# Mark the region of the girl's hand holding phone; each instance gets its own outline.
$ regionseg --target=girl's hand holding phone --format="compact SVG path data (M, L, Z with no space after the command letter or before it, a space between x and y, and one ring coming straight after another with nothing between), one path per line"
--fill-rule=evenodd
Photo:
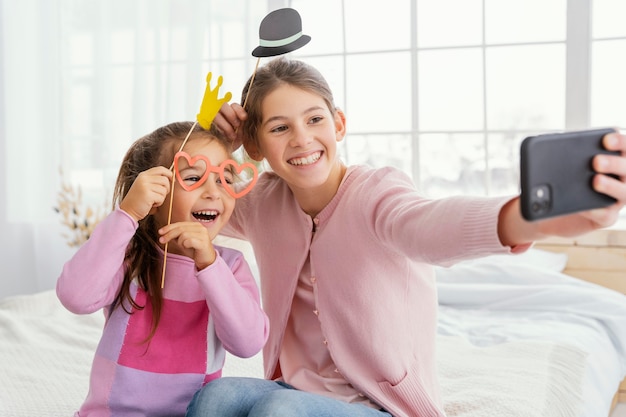
M159 166L144 171L139 174L121 203L119 207L127 213L137 221L139 221L148 215L153 213L156 208L162 205L169 192L172 175L172 172L165 167Z
M604 128L579 131L545 134L528 137L522 142L520 153L521 157L520 171L521 181L521 207L524 218L531 221L606 207L624 199L623 192L609 189L599 190L605 181L610 182L611 178L600 174L609 174L618 180L612 185L620 188L619 177L624 175L617 165L622 158L623 152L618 143L612 150L609 146L615 141L619 141L620 137L613 128ZM616 165L612 170L610 166L613 160ZM605 171L600 170L604 164Z
M524 202L523 199L514 199L502 208L498 230L501 241L504 245L513 246L545 238L549 236L572 237L580 235L615 224L626 204L626 135L618 133L607 133L602 138L602 146L607 151L612 151L612 154L598 154L593 156L591 164L595 172L592 181L585 185L592 187L595 192L605 194L615 201L604 207L589 209L543 219L537 222L524 220L521 214L520 206L524 204L530 206L528 201Z

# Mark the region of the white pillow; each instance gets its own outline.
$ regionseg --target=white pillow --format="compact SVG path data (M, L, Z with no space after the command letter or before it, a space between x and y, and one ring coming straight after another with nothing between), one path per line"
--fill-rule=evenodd
M563 271L567 262L567 255L532 248L522 254L508 254L494 255L461 262L449 267L434 267L438 283L505 283L509 284L516 283L546 283L550 281L561 281L561 274L557 274Z

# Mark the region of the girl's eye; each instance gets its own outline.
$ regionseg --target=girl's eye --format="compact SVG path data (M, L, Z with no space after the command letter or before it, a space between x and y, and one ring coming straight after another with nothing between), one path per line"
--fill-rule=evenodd
M271 133L277 133L282 132L286 130L287 130L287 126L283 125L282 125L275 127L270 130Z
M225 173L224 178L225 182L230 185L232 185L234 181L232 175ZM218 178L217 181L218 184L222 184L222 182L221 178Z
M316 124L322 121L323 119L323 117L321 116L315 116L311 118L309 122L311 124Z
M189 177L185 177L184 180L186 182L190 182L192 183L197 182L202 178L199 176L187 176Z

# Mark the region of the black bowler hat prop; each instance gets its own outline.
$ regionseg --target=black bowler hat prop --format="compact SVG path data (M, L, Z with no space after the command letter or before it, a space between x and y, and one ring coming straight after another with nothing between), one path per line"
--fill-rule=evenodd
M252 51L252 55L257 57L257 62L248 87L248 93L252 87L261 57L267 57L281 55L295 50L307 44L311 39L311 37L302 33L302 23L300 15L295 9L289 8L283 8L272 11L262 20L259 30L259 46ZM245 110L247 102L249 94L246 94L243 104Z
M252 51L252 55L256 57L267 57L281 55L295 50L305 45L311 40L310 36L303 34L301 17L297 11L291 8L283 8L271 12L262 20L259 30L259 46Z

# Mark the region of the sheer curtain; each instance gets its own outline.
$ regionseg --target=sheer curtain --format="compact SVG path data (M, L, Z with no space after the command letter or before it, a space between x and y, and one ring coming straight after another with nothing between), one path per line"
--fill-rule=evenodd
M48 285L48 275L58 275L59 267L55 260L66 257L68 252L61 242L55 239L61 232L58 222L54 220L51 202L55 194L56 184L55 168L59 162L58 148L59 125L58 86L59 68L57 64L58 44L54 35L56 30L57 2L9 1L3 0L1 11L2 43L0 51L0 68L2 79L0 94L2 107L0 123L2 146L0 150L0 161L3 171L3 180L0 186L0 227L3 239L0 260L2 279L0 286L0 295L31 292Z
M71 244L87 217L87 209L97 214L109 210L112 189L122 157L133 141L161 125L178 120L194 120L201 101L207 72L213 71L213 87L219 75L224 75L222 94L229 90L237 100L242 86L254 69L255 59L249 53L258 42L258 24L270 8L280 7L282 3L245 0L0 0L1 37L0 54L0 130L1 134L0 161L4 175L0 187L0 228L2 235L0 297L53 288L63 264L77 248ZM69 205L70 211L64 215L54 209ZM62 222L77 223L74 231Z

